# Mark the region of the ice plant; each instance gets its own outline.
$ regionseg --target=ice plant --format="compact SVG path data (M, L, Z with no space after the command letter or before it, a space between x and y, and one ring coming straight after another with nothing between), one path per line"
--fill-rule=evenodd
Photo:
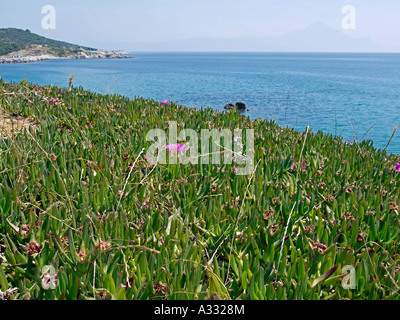
M82 250L77 254L80 262L83 263L85 261L87 254L86 250L82 249L84 250Z
M234 143L238 145L242 150L244 146L240 137L235 137L234 139Z
M43 269L43 273L41 279L42 279L42 283L43 289L47 290L56 288L58 283L57 275L53 266L44 266Z
M150 206L150 202L148 201L144 201L142 204L142 206L146 209L148 209Z
M183 152L185 148L185 145L184 144L180 144L177 146L177 150L178 152L182 150Z
M111 248L111 244L105 241L99 240L100 241L95 243L95 247L97 250L99 247L101 251L106 251L110 249Z
M56 99L52 98L51 97L50 102L54 102L55 100Z
M172 144L170 145L166 145L166 149L172 151L177 150L178 152L182 150L183 152L185 148L185 145L183 144Z
M28 235L30 231L30 229L29 225L27 225L23 224L21 227L21 236L24 238L26 238Z
M162 100L162 104L165 104L163 105L169 104L169 101L167 100Z
M32 241L32 242L24 246L24 251L25 251L31 256L35 254L37 254L41 252L40 245L36 241Z
M155 104L146 98L129 99L115 95L98 95L76 88L71 92L63 88L63 99L58 98L55 87L43 86L36 91L24 84L10 84L0 81L0 96L7 99L13 113L22 110L33 118L49 117L52 124L40 126L38 130L10 139L20 151L8 147L7 139L2 142L2 122L0 118L0 172L4 173L0 183L0 219L4 218L0 226L0 300L47 299L61 300L88 299L148 299L161 300L190 299L207 300L215 293L218 299L247 300L353 299L398 298L394 285L400 274L396 249L400 244L397 232L400 218L400 189L397 182L400 175L400 159L374 151L373 146L360 144L355 148L345 147L341 140L321 133L308 140L311 130L306 134L283 127L267 121L253 121L236 114L227 115L212 111L205 112L179 107L179 114L170 109L177 106L174 101L164 106L161 97ZM240 163L212 163L212 152L224 156L225 150L212 148L212 144L224 138L224 129L234 132L224 144L237 158L252 149L258 162L246 177L237 177ZM163 165L152 164L145 131L155 128L167 129L169 119L178 118L180 124L155 141L155 153L171 163ZM195 130L208 129L205 142L185 139L177 132L180 127ZM341 282L346 274L345 265L354 267L355 284L362 284L356 291L344 289ZM234 128L254 128L254 139L245 139ZM209 153L209 161L191 161L201 149L201 160ZM28 165L21 164L21 152L29 157ZM21 98L21 94L32 100L36 93L35 109L29 100ZM203 249L204 245L216 254L211 258ZM364 208L358 213L357 199ZM183 278L181 272L170 271L189 270ZM352 271L346 279L354 281ZM163 109L153 114L153 107ZM210 263L211 271L202 269Z

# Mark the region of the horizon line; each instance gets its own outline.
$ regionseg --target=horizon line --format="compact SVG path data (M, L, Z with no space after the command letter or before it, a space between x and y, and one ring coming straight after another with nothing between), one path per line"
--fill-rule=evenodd
M130 53L286 53L284 54L291 53L318 54L376 54L400 54L400 51L393 52L385 51L235 51L217 51L187 50L168 51L156 50L140 50L136 51L123 49L113 49L116 50L124 50Z

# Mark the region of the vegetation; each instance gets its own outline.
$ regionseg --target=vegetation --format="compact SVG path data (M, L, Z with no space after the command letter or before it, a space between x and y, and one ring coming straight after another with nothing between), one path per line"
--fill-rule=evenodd
M87 50L96 50L94 49L80 46L64 42L49 39L30 32L29 30L24 30L13 28L4 28L0 30L0 56L8 54L17 51L29 48L29 46L34 45L40 45L47 46L56 52L63 52L63 49L72 50L84 49Z
M101 95L75 88L71 90L47 86L37 87L26 82L11 85L0 81L0 104L8 113L34 118L39 126L0 141L0 289L8 299L209 299L399 299L399 218L400 174L397 170L400 157L374 148L370 141L345 145L340 137L307 131L303 134L264 120L251 121L234 110L222 113L209 109L198 110L141 98L132 99L115 95ZM235 176L234 165L149 165L142 150L149 147L144 134L154 128L167 129L171 120L178 121L179 129L190 128L199 132L203 128L253 128L255 132L255 171L249 176ZM356 289L345 289L342 285L346 265L355 267ZM44 276L44 266L52 266L55 270ZM53 288L41 283L44 277Z

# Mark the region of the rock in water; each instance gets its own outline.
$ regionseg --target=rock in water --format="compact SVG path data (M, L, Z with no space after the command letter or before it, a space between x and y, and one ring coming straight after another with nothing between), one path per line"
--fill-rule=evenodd
M229 110L234 108L236 106L234 104L230 103L226 104L224 107L224 109Z
M238 110L247 110L247 106L245 102L240 101L235 104L235 105Z

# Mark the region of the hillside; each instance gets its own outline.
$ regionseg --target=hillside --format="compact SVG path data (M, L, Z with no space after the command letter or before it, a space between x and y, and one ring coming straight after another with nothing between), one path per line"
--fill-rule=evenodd
M32 33L28 30L24 30L13 28L8 28L4 29L0 29L0 55L6 55L10 53L26 49L30 46L35 45L42 45L47 46L55 51L61 52L67 50L79 50L81 49L94 51L95 49L76 45L46 38L42 36Z
M303 134L261 119L253 121L233 111L221 113L208 109L190 109L173 103L92 93L79 88L68 90L52 86L38 86L25 82L10 84L0 81L0 107L14 119L30 119L37 124L24 133L0 138L0 285L6 299L54 299L107 300L113 299L166 300L190 299L277 300L353 299L362 300L397 299L400 280L399 253L400 157L374 148L370 142L344 144L341 138L309 130ZM231 128L254 129L254 171L248 176L236 175L234 164L149 164L145 153L151 144L146 138L146 132L156 128L167 129L170 121L178 121L179 129L188 128L193 130ZM355 270L352 290L345 289L343 282L349 267ZM248 154L249 146L247 138L242 149Z
M46 38L42 36L32 33L28 30L24 30L13 28L6 28L4 29L0 29L0 63L27 62L31 62L43 60L60 59L72 59L117 58L123 58L127 57L128 52L123 51L103 50L86 47Z

